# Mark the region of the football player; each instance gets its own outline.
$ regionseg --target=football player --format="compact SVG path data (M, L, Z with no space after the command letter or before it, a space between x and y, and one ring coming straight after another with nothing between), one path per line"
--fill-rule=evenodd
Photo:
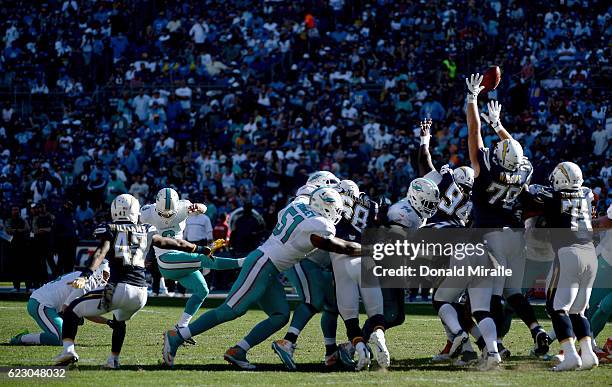
M301 301L295 309L287 332L284 338L273 342L271 347L289 370L295 370L297 367L293 358L297 340L302 330L316 313L322 312L320 324L324 339L325 351L324 363L326 367L333 367L340 359L336 342L337 320L338 314L331 270L331 263L327 252L316 250L305 258L283 273L297 291ZM310 175L305 185L299 188L293 201L295 203L309 203L312 192L318 188L326 186L335 186L339 180L336 176L327 171L319 171Z
M32 293L28 302L27 309L28 313L42 329L43 333L28 333L28 331L21 332L10 340L10 345L21 345L28 344L61 346L62 342L62 329L63 321L62 316L63 312L73 300L92 290L104 285L109 278L110 272L108 262L104 261L89 279L82 289L76 289L70 284L81 275L80 271L66 274L44 285ZM112 326L112 321L99 316L86 317L91 321Z
M468 90L467 101L468 145L470 159L475 176L472 194L474 227L497 229L483 235L490 253L500 266L512 269L513 276L506 278L501 276L496 278L490 290L487 286L481 286L477 289L470 289L470 300L473 313L486 344L488 350L482 369L496 369L501 362L496 324L500 329L504 321L503 314L502 294L506 295L506 300L530 329L539 355L548 352L548 337L537 321L533 309L521 291L522 280L524 271L523 240L523 232L511 229L524 227L515 214L516 199L530 179L532 168L523 156L523 150L520 144L505 130L500 121L501 107L497 101L491 101L488 106L488 115L483 116L502 140L496 144L492 155L489 149L484 147L481 131L481 125L477 102L478 95L484 87L480 85L483 77L478 74L472 74L466 81ZM500 342L500 349L504 349Z
M421 130L420 135L421 143L419 154L419 170L421 175L437 184L441 197L436 213L430 218L424 227L435 228L462 228L466 226L471 209L470 195L474 181L474 172L472 168L465 166L454 169L445 164L438 172L433 165L429 150L431 119L420 122ZM433 306L441 320L446 331L448 340L451 344L448 348L448 354L444 357L438 355L434 360L439 360L455 358L461 353L460 364L464 365L475 361L477 357L468 338L467 332L473 331L477 339L482 340L479 330L470 319L460 318L466 316L465 305L460 302L461 294L457 295L456 289L452 289L451 294L447 294L450 284L443 281L440 285L440 289L434 292ZM469 325L463 327L461 323L467 321Z
M510 268L513 274L506 278L500 277L495 286L493 297L493 311L498 329L498 343L502 358L510 357L510 351L501 344L502 333L500 329L505 323L505 314L501 299L503 294L506 302L515 312L530 330L535 346L533 353L537 356L543 356L548 352L550 339L537 320L532 306L522 292L522 285L524 274L526 258L524 254L524 225L520 203L516 198L525 186L529 184L533 170L531 163L524 157L520 157L521 161L512 175L512 155L509 163L500 162L501 169L486 168L491 174L491 183L487 189L488 195L482 195L489 198L489 204L499 193L500 187L507 186L507 192L502 194L502 199L496 199L503 209L500 213L506 215L494 220L490 218L484 221L486 225L481 224L474 227L492 227L496 223L498 228L511 227L516 227L516 230L495 231L484 236L491 251L499 263ZM518 155L522 155L522 148L503 127L500 120L501 106L496 100L488 103L488 114L481 113L481 117L494 129L502 141L496 145L493 163L503 160L505 150L511 153L510 148L515 147ZM511 140L507 148L503 142L507 140ZM500 172L499 178L495 179L496 172ZM516 180L508 184L510 178Z
M344 364L352 361L350 353L354 349L358 356L358 360L354 368L358 371L367 368L370 363L370 357L369 350L365 343L369 341L375 353L375 359L381 368L388 368L390 363L390 355L386 345L385 334L384 300L380 287L361 287L361 257L350 257L345 254L331 253L331 258L334 275L338 310L345 324L350 346L348 351L341 350L340 354ZM344 203L344 214L337 227L337 235L341 238L353 241L361 240L361 234L366 227L373 225L379 206L365 194L360 192L357 184L350 180L342 180L338 185L338 190L342 195ZM359 300L360 294L368 317L367 327L371 327L367 335L359 325Z
M111 212L112 222L98 227L93 234L101 241L93 254L91 263L71 285L76 288L83 288L105 257L109 260L110 276L107 285L88 292L71 302L64 312L62 336L64 351L54 359L55 365L68 365L79 360L74 343L80 318L85 317L98 316L113 311L113 328L111 352L105 367L110 368L119 368L119 356L126 333L126 322L147 304L147 285L145 279L145 256L150 244L162 248L209 255L212 251L207 247L197 246L187 241L163 237L155 234L151 225L138 223L140 212L139 200L128 194L123 194L116 197L111 204Z
M243 261L231 258L224 258L218 257L214 259L206 257L202 260L201 255L163 249L154 246L155 253L161 275L165 278L177 281L192 293L185 306L184 310L176 326L181 327L186 326L201 306L208 294L209 290L201 269L206 268L221 270L238 268ZM177 192L171 188L163 188L156 194L156 203L145 205L141 208L140 222L153 225L161 236L179 239L183 237L187 216L202 214L206 211L206 206L200 203L193 204L187 200L180 200ZM225 241L219 240L210 245L213 252L224 246ZM196 344L191 339L188 344Z
M236 319L245 313L252 304L257 303L269 317L257 324L245 338L226 351L224 359L242 369L252 369L256 368L247 359L247 351L252 347L262 342L283 327L289 320L289 307L283 287L278 278L278 274L285 271L304 259L314 248L355 256L361 255L361 244L345 241L335 237L335 226L342 217L343 203L340 195L334 188L322 187L312 193L309 204L292 202L278 213L278 222L271 235L262 245L248 255L237 279L223 304L217 308L206 312L186 327L164 332L163 363L172 367L178 347L188 338L206 331L222 323Z
M597 270L597 256L593 241L591 218L593 194L589 188L582 186L583 182L582 172L579 166L571 162L560 162L550 175L551 187L532 185L523 196L526 200L531 200L533 205L539 206L548 226L553 229L564 229L568 232L555 231L550 241L556 254L547 282L547 310L552 320L554 331L563 351L563 361L554 367L552 371L564 371L578 369L590 369L598 365L598 359L593 350L590 324L584 313L588 305ZM576 351L574 337L580 342L580 354Z

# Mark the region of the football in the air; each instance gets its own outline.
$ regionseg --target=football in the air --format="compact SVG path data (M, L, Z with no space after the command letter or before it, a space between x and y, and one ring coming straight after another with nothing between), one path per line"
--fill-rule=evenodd
M488 92L495 89L499 85L501 78L501 70L499 66L491 66L484 72L483 77L481 84L484 87L483 92Z

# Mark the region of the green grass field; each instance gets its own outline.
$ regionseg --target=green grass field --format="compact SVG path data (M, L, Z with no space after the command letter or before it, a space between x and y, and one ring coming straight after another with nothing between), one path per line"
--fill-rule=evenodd
M301 337L295 357L300 367L300 372L289 373L285 371L267 342L251 350L249 358L260 369L254 372L236 371L222 359L223 352L243 336L264 314L259 311L250 311L240 319L218 327L196 338L199 344L194 347L183 347L178 352L174 369L168 369L159 365L163 330L171 327L181 312L182 308L167 306L160 307L148 306L128 323L128 332L121 358L122 371L104 371L99 368L109 355L111 331L108 327L89 323L81 327L77 340L80 360L76 369L68 371L68 377L60 382L72 385L111 385L115 386L136 385L226 385L249 384L284 385L326 384L375 385L453 385L457 386L510 385L570 386L575 385L609 385L612 381L612 366L601 366L595 370L557 374L548 371L550 364L527 356L532 343L529 332L517 319L504 343L513 353L511 360L504 363L503 370L494 372L479 372L472 369L453 367L448 364L433 364L428 360L444 343L443 329L435 316L409 315L403 325L387 332L387 341L392 357L392 365L388 372L372 371L359 373L339 372L325 372L321 363L323 352L322 338L318 325L318 317L314 318ZM50 365L53 357L60 352L60 347L19 347L3 346L0 350L0 366L23 366ZM27 315L24 302L0 301L0 341L5 342L24 327L34 333L39 330L34 321ZM0 375L0 385L39 385L41 380L32 379L12 380ZM608 325L601 337L612 336L612 325ZM550 322L546 320L545 327L551 329ZM284 330L274 337L282 338ZM43 383L57 383L46 379ZM554 352L559 348L553 344Z

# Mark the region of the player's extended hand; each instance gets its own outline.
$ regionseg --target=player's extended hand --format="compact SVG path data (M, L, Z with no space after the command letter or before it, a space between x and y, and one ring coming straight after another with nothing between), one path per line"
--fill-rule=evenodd
M203 214L206 212L207 208L208 207L201 203L192 203L188 208L188 212L191 213Z
M74 280L67 283L69 285L76 289L83 289L85 286L87 282L87 278L83 277L79 277Z
M420 122L420 136L423 137L430 136L430 129L432 124L432 120L433 119L429 118L425 120Z
M485 122L495 128L499 125L500 121L501 109L501 105L498 101L492 100L487 105L488 109L488 113L481 112L481 116Z
M476 101L478 95L484 88L484 86L480 86L484 76L477 73L475 74L471 74L470 78L466 78L466 82L469 92L468 97L469 101L468 102L472 102ZM471 97L471 101L470 100L469 96Z
M224 239L215 239L209 246L210 250L210 254L213 254L215 251L220 249L224 247L228 244L228 241Z

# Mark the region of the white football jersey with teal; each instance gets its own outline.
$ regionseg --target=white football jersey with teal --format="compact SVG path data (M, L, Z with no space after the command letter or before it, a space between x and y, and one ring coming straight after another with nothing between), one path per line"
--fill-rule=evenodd
M37 300L40 304L49 308L53 308L57 311L61 311L64 304L68 304L73 300L81 296L87 292L96 288L103 281L97 281L94 276L90 277L83 289L76 289L67 283L69 283L80 277L81 273L80 270L63 275L52 281L47 283L32 293L31 298Z
M147 204L141 208L140 222L144 224L150 224L155 227L157 233L164 237L179 239L183 239L183 234L186 224L186 220L188 216L188 209L192 202L180 199L176 214L168 218L160 216L156 210L155 204ZM171 250L163 249L154 246L155 252L157 257Z
M416 210L414 210L408 199L404 199L392 205L388 210L387 217L390 222L398 224L404 227L414 229L419 228L425 225L426 221L420 216Z
M311 252L316 248L311 242L310 237L313 233L323 237L335 236L335 226L327 219L321 216L314 211L306 204L298 202L292 202L278 213L278 222L271 235L259 248L263 253L269 257L280 272L285 271L302 260Z

